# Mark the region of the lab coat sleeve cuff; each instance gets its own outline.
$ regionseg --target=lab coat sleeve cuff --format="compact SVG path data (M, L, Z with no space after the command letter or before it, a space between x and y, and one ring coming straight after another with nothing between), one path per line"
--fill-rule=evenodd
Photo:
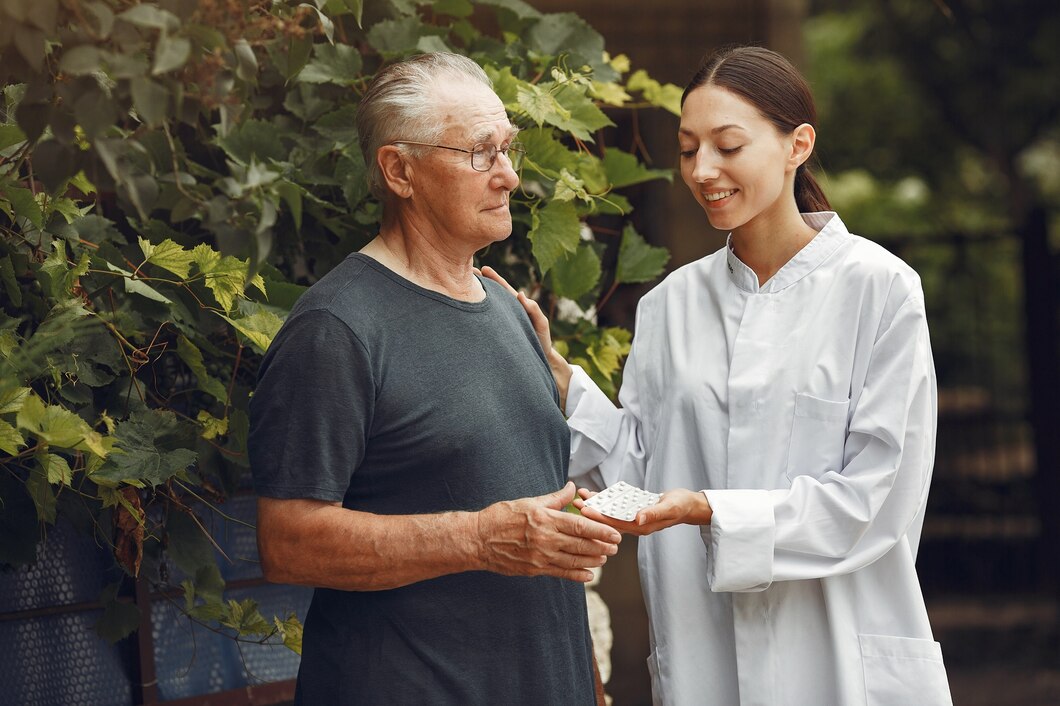
M582 435L606 452L613 447L620 433L622 421L622 413L598 387L580 366L572 365L572 375L568 389L565 412L568 417L568 425L574 435Z
M712 508L711 524L703 527L701 531L707 552L708 581L713 592L752 592L764 590L772 584L775 534L775 522L772 502L768 490L703 490Z

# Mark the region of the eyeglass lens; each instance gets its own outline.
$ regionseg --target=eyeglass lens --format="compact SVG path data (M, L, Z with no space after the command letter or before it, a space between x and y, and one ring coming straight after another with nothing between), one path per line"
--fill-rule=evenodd
M472 153L472 167L479 171L489 171L495 162L498 151L503 152L511 162L513 170L518 170L521 166L524 153L520 144L512 143L509 147L500 150L494 145L490 143L481 143L474 146Z

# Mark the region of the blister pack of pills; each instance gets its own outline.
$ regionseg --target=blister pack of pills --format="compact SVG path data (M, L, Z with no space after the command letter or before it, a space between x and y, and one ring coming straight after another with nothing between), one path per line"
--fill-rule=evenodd
M621 481L592 496L584 504L609 517L625 521L633 521L640 510L655 504L659 501L660 494L649 492Z

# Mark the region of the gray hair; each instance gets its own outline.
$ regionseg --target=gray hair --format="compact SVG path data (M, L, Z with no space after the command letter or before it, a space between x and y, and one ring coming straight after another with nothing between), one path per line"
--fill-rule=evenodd
M368 185L373 195L382 200L388 193L376 156L379 148L396 140L405 139L423 142L437 142L447 126L439 123L435 112L432 108L436 100L433 89L442 76L464 81L477 81L492 89L492 82L480 66L465 56L444 52L435 52L418 55L386 67L377 73L361 101L357 110L356 123L360 146L368 171ZM408 146L411 151L418 151L423 148Z

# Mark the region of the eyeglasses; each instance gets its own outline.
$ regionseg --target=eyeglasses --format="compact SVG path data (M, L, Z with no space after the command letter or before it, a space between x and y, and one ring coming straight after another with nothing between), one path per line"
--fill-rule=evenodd
M475 144L471 149L467 149L442 145L403 140L397 140L390 144L404 144L438 148L467 153L471 154L471 160L472 166L476 171L485 172L489 171L494 165L498 152L504 155L510 160L513 170L519 170L522 164L525 151L521 143L515 142L510 143L507 147L497 148L494 144L485 142Z

